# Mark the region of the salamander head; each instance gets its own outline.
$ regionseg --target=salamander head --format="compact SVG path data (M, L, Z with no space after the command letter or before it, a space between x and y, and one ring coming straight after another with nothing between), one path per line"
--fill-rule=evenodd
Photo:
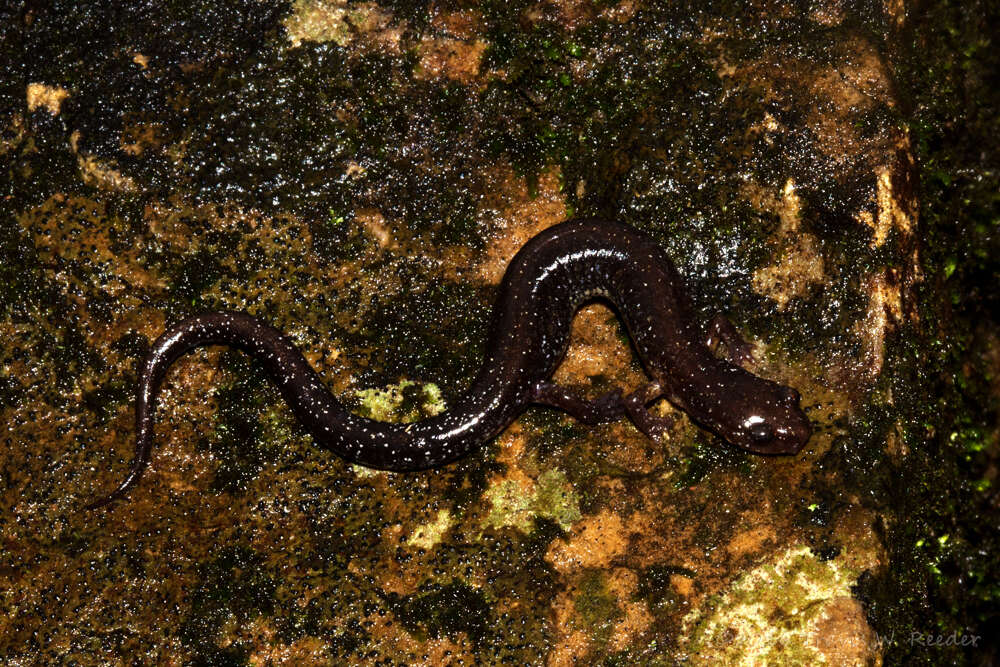
M732 436L734 443L753 452L763 454L797 454L809 439L812 430L809 420L800 408L800 396L796 390L785 386L775 384L773 392L758 397L755 405L747 410Z
M800 407L800 395L795 389L757 377L740 368L726 364L728 368L718 377L719 381L696 389L691 393L685 392L684 406L691 417L707 426L731 443L757 454L797 454L809 439L812 429L809 420Z
M739 411L734 413L735 419L728 420L727 429L722 435L732 443L758 454L797 454L809 439L812 429L809 420L800 407L800 395L795 389L757 378L762 385L750 401L743 401Z

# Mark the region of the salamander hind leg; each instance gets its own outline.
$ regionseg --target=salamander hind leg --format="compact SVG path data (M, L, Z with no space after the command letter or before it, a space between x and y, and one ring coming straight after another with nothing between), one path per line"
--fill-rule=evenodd
M584 424L593 425L616 420L626 413L621 390L617 389L607 393L593 400L584 399L574 392L556 384L544 381L538 383L532 391L531 402L560 409Z
M663 388L657 383L650 383L625 397L623 401L625 410L633 424L644 434L651 439L656 440L676 424L676 415L658 416L652 415L647 407L648 403L662 396L664 392Z

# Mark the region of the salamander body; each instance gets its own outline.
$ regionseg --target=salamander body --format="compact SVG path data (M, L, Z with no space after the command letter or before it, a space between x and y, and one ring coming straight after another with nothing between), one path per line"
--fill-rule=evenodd
M699 423L733 444L760 454L797 454L812 432L795 390L751 374L732 361L717 357L711 349L712 337L722 337L733 359L749 356L735 332L724 324L705 328L696 320L685 296L682 279L663 250L650 237L630 227L607 220L583 219L555 225L534 237L514 256L501 282L484 359L475 381L450 409L437 416L409 424L384 423L352 414L332 395L287 336L253 316L234 312L212 312L190 317L172 326L152 345L141 369L136 406L136 451L129 475L112 494L89 505L96 508L120 498L140 479L152 451L156 399L166 371L179 356L197 346L223 344L238 347L262 363L298 419L320 445L355 464L394 471L413 471L445 465L482 447L518 417L533 402L561 408L587 424L628 416L649 436L664 424L645 410L648 403L663 396ZM610 301L622 318L651 383L628 397L616 391L590 402L548 382L566 353L572 319L582 304L595 299Z

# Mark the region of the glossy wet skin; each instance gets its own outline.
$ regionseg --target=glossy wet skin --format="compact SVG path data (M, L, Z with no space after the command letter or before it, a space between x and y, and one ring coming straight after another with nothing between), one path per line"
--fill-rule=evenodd
M692 375L684 392L687 413L697 422L722 436L729 442L758 454L797 454L811 434L811 425L799 406L800 396L796 390L755 376L739 367L723 362L711 373Z
M530 240L511 261L501 284L484 361L472 386L443 414L412 424L383 423L353 415L332 395L286 335L245 313L207 313L177 322L154 343L144 363L136 406L136 453L129 475L110 496L89 505L96 508L121 497L141 478L152 451L155 404L162 380L173 360L194 347L212 344L236 345L262 363L295 414L319 444L350 461L370 467L404 472L441 466L471 453L496 436L533 403L555 406L590 424L628 416L648 435L655 428L643 405L663 395L699 423L732 443L759 454L797 454L812 431L794 390L758 377L713 354L706 344L706 331L695 320L687 302L681 279L663 250L647 236L627 226L604 220L588 219L558 224ZM565 355L572 319L581 305L598 297L609 301L624 320L638 356L653 381L640 397L611 394L596 401L578 400L548 382Z

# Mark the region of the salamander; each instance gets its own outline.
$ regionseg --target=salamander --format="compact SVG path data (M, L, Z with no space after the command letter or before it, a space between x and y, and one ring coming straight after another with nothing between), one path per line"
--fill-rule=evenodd
M111 494L88 505L91 509L116 501L138 482L149 462L153 444L156 402L164 376L173 362L192 348L213 344L237 346L261 363L298 419L318 443L348 461L373 468L404 472L443 466L482 447L514 421L532 403L560 408L587 425L628 417L645 433L654 438L669 422L648 413L647 405L664 397L694 420L730 443L758 454L797 454L811 435L811 424L801 408L798 391L752 374L741 367L750 350L730 324L719 317L704 327L694 316L680 276L666 253L648 234L611 220L581 219L552 226L528 241L511 260L500 285L483 362L473 383L445 413L409 424L381 422L352 414L334 397L287 336L254 316L237 312L207 312L176 322L153 343L142 365L137 394L135 455L128 476ZM549 381L567 351L572 318L584 303L597 299L609 301L622 319L650 382L628 396L617 390L591 401ZM721 342L727 346L728 358L718 356L713 349Z

